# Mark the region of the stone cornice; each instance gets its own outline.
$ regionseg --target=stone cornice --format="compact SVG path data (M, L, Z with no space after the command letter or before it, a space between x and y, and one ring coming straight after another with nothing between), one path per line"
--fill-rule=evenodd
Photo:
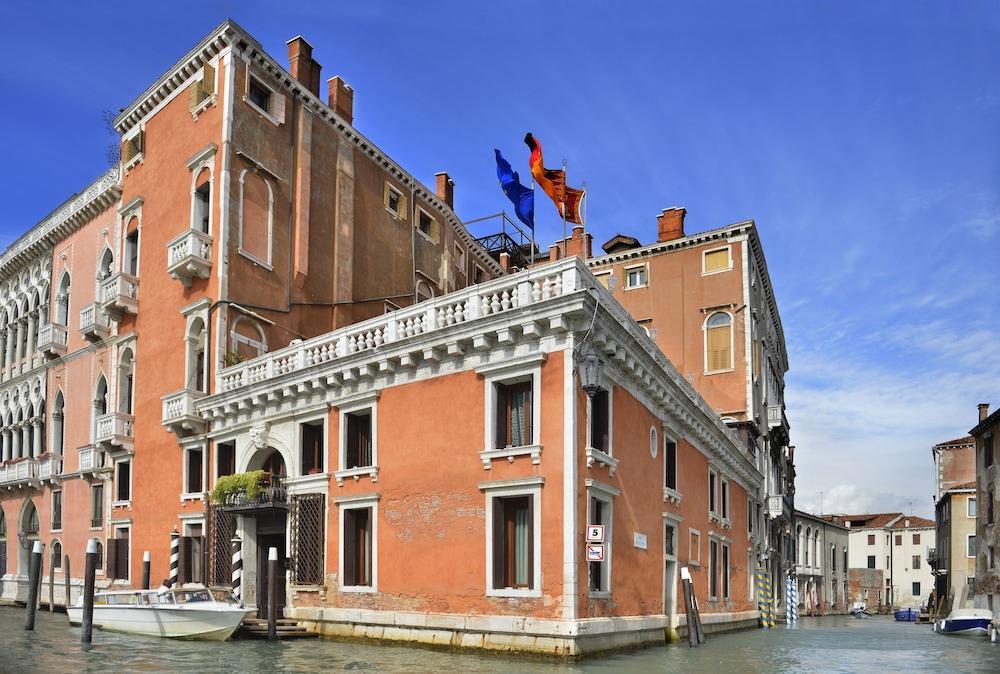
M0 256L0 277L6 276L37 258L42 252L50 250L56 242L64 238L96 214L104 210L120 197L119 168L115 166L82 191L67 201L14 242Z
M300 83L283 67L265 51L261 44L235 22L227 19L154 83L113 121L116 128L122 135L139 123L176 89L184 84L209 60L229 45L233 47L245 58L253 62L278 80L282 87L298 98L306 109L335 128L340 134L401 183L410 189L448 222L457 236L474 255L481 265L495 275L504 274L503 269L469 233L454 212L430 190L402 168L373 143L337 114L317 96Z

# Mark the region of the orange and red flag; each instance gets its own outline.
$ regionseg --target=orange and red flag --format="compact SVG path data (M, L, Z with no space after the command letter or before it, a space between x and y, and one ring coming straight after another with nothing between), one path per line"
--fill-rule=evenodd
M541 146L529 131L525 137L524 141L531 151L529 162L530 169L535 180L546 194L553 200L560 214L569 222L583 224L581 207L585 191L566 186L565 169L548 169L544 167Z

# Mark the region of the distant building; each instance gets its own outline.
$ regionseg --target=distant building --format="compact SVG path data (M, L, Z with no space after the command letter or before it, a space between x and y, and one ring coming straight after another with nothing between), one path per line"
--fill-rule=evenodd
M993 612L994 618L1000 617L1000 576L997 572L996 561L996 551L1000 541L1000 537L994 525L998 483L1000 483L1000 470L997 466L997 438L1000 434L1000 409L989 415L989 404L979 404L979 424L969 431L976 441L976 476L977 508L976 535L969 540L969 553L975 555L975 596L974 603L976 608L987 608Z
M795 527L797 547L796 572L800 615L811 615L845 611L848 607L848 529L837 516L819 517L796 509L795 514Z
M850 607L857 603L874 609L882 605L882 597L884 590L883 572L877 569L859 568L849 568L848 573L848 602Z
M975 574L975 549L970 547L970 539L974 547L976 528L975 461L975 438L968 436L935 445L932 449L936 479L935 513L936 527L936 546L928 557L935 577L935 606L939 613L946 614L953 608L971 607L972 585Z
M935 548L935 523L931 520L898 512L839 516L849 529L849 568L875 569L883 571L884 586L879 605L887 607L917 605L923 604L928 598L933 587L933 575L927 556L929 549ZM869 606L874 608L875 604L870 598Z

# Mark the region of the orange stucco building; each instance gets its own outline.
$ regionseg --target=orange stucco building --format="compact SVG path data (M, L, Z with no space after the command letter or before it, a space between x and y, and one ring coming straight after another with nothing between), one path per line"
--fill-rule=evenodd
M152 576L234 590L245 604L264 609L267 550L275 547L282 562L279 601L286 615L322 633L570 655L661 640L685 628L678 573L687 565L707 629L727 629L756 623L755 568L779 569L771 556L782 544L769 521L790 510L791 466L781 397L786 363L780 325L755 229L747 223L693 237L676 236L661 249L636 247L585 261L573 256L510 274L472 238L452 210L454 184L441 172L429 190L353 126L353 91L339 76L327 80L326 101L320 97L321 67L301 36L288 42L288 66L281 65L238 25L227 20L120 113L121 163L39 223L0 256L2 457L1 600L25 600L28 545L35 539L46 544L46 575L54 566L56 603L63 603L64 555L77 589L87 540L100 543L99 583L138 586L143 552L151 554ZM729 249L727 274L690 271L703 248ZM646 282L615 287L606 272L632 279L634 258L646 266ZM727 342L703 322L720 312L730 318ZM699 365L706 338L714 366ZM234 484L250 472L258 489Z

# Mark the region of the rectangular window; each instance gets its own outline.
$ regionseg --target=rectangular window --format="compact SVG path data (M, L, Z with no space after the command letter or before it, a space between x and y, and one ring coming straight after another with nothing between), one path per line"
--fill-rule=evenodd
M99 527L103 525L103 505L104 501L103 492L103 484L96 484L91 486L91 528Z
M696 565L700 565L701 560L700 553L700 532L690 529L689 532L689 564Z
M921 596L921 582L912 582L912 596L917 597Z
M123 461L116 464L117 469L116 484L116 500L120 502L131 501L131 484L130 461Z
M716 473L710 469L709 474L709 510L710 514L715 514L717 511L716 484Z
M347 443L344 469L349 469L372 466L372 415L371 408L344 414L347 424Z
M534 589L534 542L533 497L529 495L524 496L496 497L492 499L493 510L492 515L493 589Z
M753 515L754 511L753 507L753 503L748 498L747 505L747 512L748 516L747 525L748 534L753 534L754 530L754 520Z
M438 232L438 226L436 221L427 213L421 209L418 209L417 225L420 232L427 238L436 243L439 241Z
M105 574L108 578L115 579L129 579L129 544L130 532L128 528L116 528L114 531L114 538L108 540L107 564L105 570Z
M601 285L605 288L610 291L612 290L611 283L612 276L612 272L607 272L595 273L595 277Z
M606 453L610 453L610 439L609 435L610 417L610 407L608 390L598 389L591 399L591 447Z
M714 540L710 540L710 558L709 562L710 580L710 598L715 599L718 597L718 543Z
M397 216L401 215L403 210L402 205L403 201L402 194L397 190L387 183L386 182L385 199L385 207L392 213Z
M203 459L201 450L189 449L186 453L186 476L185 493L190 494L197 494L203 491Z
M300 425L301 433L301 450L302 470L303 474L314 474L323 472L324 468L325 445L324 438L324 421L320 421L304 423Z
M916 533L912 534L912 541L913 545L919 545L920 543L920 535L919 533Z
M373 508L350 508L343 511L344 525L343 537L344 557L343 584L349 587L369 587L373 585L373 537L372 533L373 519Z
M664 552L667 557L675 558L675 528L674 524L667 522L664 527Z
M974 589L975 581L975 577L968 577L967 580L968 596L971 597L975 594Z
M194 208L192 228L203 233L208 234L210 229L210 183L206 182L195 190L194 199Z
M921 568L921 557L918 555L914 555L912 558L912 569L917 570Z
M667 439L665 442L665 487L676 491L678 489L677 480L677 447L674 441Z
M52 491L52 506L51 529L56 530L62 529L62 491ZM6 543L0 542L0 546Z
M226 442L217 444L218 460L218 477L235 474L236 470L235 457L235 443L231 442Z
M969 535L967 538L967 557L971 558L975 557L977 552L976 543L976 535Z
M518 383L496 383L496 448L515 447L533 444L532 417L532 380Z
M255 78L250 76L247 87L247 99L263 111L270 113L271 90L265 86Z
M988 568L991 570L995 568L994 546L988 546Z
M703 273L708 273L727 270L731 269L730 254L730 249L728 248L719 249L705 252L703 256Z
M868 534L868 545L875 545L875 536L874 534L870 534L869 536Z
M729 484L727 480L723 479L721 481L721 514L722 518L728 520L729 518Z
M902 544L902 535L896 535L895 538L895 545L897 546L901 546Z
M460 271L464 274L465 272L465 262L466 262L464 249L462 248L460 244L456 243L454 246L454 256L455 264Z
M876 557L873 555L869 555L867 558L867 568L871 569L875 569L876 567Z
M478 284L482 283L486 280L486 276L485 271L477 264L473 264L473 283Z
M977 499L974 497L970 497L967 502L967 517L971 518L975 518L977 515Z
M592 593L606 593L610 591L609 574L611 515L612 503L596 497L590 497L590 525L605 525L605 560L601 562L589 561L589 588Z
M137 228L126 236L125 243L125 272L134 276L138 276L138 262L139 232Z
M728 545L724 544L722 546L722 563L721 567L722 579L722 595L723 599L729 599L730 595L729 589L730 581L730 549Z
M645 265L642 265L625 269L626 281L626 288L629 289L647 286L647 273Z

